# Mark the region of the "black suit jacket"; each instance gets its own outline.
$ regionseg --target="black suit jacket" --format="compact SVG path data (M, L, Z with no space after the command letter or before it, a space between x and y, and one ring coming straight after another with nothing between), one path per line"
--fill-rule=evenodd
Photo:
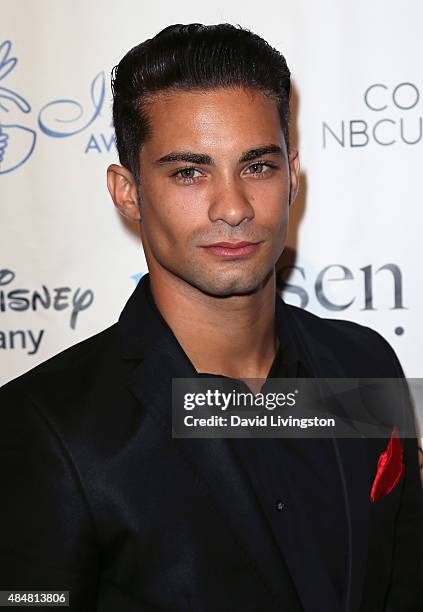
M225 439L176 439L171 436L171 377L195 377L196 371L162 318L143 326L143 313L148 306L145 291L148 276L142 279L116 325L67 350L0 389L0 590L70 590L70 610L108 612L302 612L302 608L290 571L271 534L248 479ZM380 453L386 448L387 439L337 439L337 457L348 513L348 558L344 612L419 612L423 611L422 566L423 509L415 440L403 439L406 473L391 493L371 504L370 491ZM402 377L400 365L390 346L374 331L349 322L323 319L285 303L277 296L277 323L288 326L301 346L311 372L318 377ZM321 608L316 600L316 612L330 612Z

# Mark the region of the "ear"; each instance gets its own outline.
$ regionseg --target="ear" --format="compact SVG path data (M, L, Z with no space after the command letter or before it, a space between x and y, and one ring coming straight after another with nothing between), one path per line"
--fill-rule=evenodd
M299 159L298 150L294 149L290 149L289 154L290 181L290 192L289 205L293 202L298 192L299 187L300 173L300 166Z
M119 212L124 216L131 220L139 220L141 219L138 203L138 197L136 185L133 176L125 167L115 164L111 164L107 170L107 186L113 201Z

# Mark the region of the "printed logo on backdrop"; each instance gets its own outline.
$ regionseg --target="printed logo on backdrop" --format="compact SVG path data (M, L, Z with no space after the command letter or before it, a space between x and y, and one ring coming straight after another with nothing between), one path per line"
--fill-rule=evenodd
M34 153L39 132L52 139L62 139L84 134L81 138L81 152L85 154L92 153L110 153L114 146L115 138L112 124L107 125L106 131L93 132L93 126L98 124L105 101L106 93L104 72L100 72L93 80L90 87L90 107L85 109L77 99L61 98L48 102L34 115L31 105L22 95L4 86L0 86L0 176L18 169L28 161ZM9 39L0 44L0 81L4 81L17 65L19 59L11 56L12 44Z
M352 268L342 264L331 264L326 266L312 275L304 267L296 265L281 267L277 274L277 284L287 302L306 309L311 297L316 300L320 307L326 310L329 317L335 313L353 311L364 312L384 310L399 311L407 309L404 305L403 275L399 266L394 263L387 263L377 267L370 264L357 269ZM404 332L404 328L395 321L394 333L401 336Z
M9 269L0 269L0 318L12 312L21 313L24 324L17 329L8 331L0 330L0 349L23 350L29 355L36 355L45 336L46 329L28 329L24 322L26 314L49 311L58 313L71 330L75 330L81 313L85 311L93 304L94 294L91 289L73 288L68 286L50 287L43 284L35 289L21 286L16 282L16 273Z
M393 84L383 83L371 83L361 93L362 109L362 116L322 122L322 146L327 149L364 147L371 146L389 147L397 145L416 145L423 141L423 102L419 86L412 82L405 81Z

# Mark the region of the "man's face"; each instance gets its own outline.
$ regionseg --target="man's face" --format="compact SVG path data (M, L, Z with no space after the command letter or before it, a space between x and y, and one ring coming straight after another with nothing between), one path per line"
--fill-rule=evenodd
M207 92L177 92L156 95L147 108L153 135L141 148L139 157L141 182L140 191L141 236L150 273L175 276L201 291L217 297L248 293L257 289L272 272L286 242L290 191L290 167L275 101L256 91L236 88L212 90ZM231 243L247 242L253 245L237 249L210 246L220 242ZM296 157L291 164L292 189L296 189L298 174L298 161Z

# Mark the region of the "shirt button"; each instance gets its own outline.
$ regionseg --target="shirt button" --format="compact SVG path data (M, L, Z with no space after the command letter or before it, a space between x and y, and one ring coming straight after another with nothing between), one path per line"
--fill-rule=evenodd
M275 507L277 511L282 511L285 505L281 500L277 500L275 504Z

